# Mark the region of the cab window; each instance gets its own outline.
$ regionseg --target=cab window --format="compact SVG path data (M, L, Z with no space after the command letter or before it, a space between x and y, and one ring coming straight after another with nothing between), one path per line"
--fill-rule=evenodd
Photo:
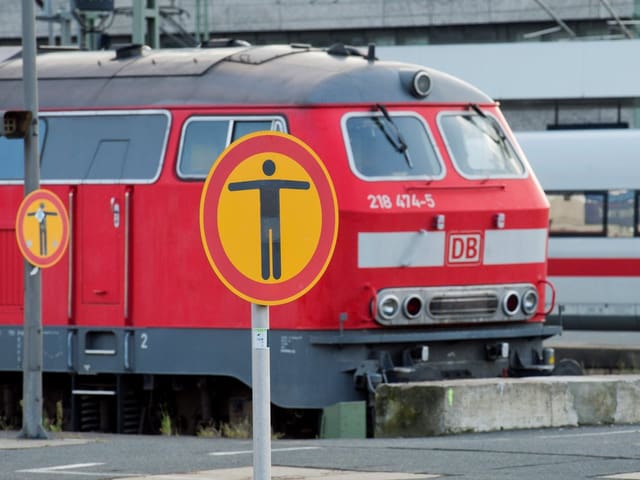
M508 178L521 177L526 174L526 169L496 119L488 115L482 115L469 113L461 114L445 114L440 116L438 121L447 149L455 167L462 176L469 178Z
M444 169L427 126L420 117L412 113L389 113L385 110L380 112L357 114L351 114L342 119L343 132L350 164L357 176L369 180L404 180L408 178L425 179L441 178L444 174Z

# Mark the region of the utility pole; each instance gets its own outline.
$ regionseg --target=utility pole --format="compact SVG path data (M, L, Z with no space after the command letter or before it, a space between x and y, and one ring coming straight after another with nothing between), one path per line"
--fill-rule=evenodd
M28 261L24 259L24 328L23 383L23 418L21 436L34 439L47 437L42 424L43 396L42 382L43 358L43 338L41 300L41 272L39 268L34 268ZM40 177L38 132L38 103L36 57L35 15L33 0L22 0L22 43L24 102L25 111L31 112L31 121L27 128L24 140L24 175L25 173L24 190L25 197L40 187Z
M133 30L132 39L134 44L147 45L153 48L160 48L160 43L159 27L160 21L159 7L156 0L133 0Z
M195 30L195 39L198 44L207 42L210 38L209 32L208 13L208 0L196 0L196 7Z

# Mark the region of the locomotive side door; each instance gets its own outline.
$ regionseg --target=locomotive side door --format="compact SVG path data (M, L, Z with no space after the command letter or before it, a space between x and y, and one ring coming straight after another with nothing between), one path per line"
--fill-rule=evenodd
M103 327L114 332L117 337L122 334L121 327L132 324L129 316L130 264L133 256L130 249L133 224L131 208L134 191L137 185L154 183L158 179L168 134L169 117L166 111L108 111L47 114L47 145L43 152L42 177L53 183L70 183L70 217L72 233L70 247L72 257L70 301L71 309L71 323L80 326Z
M76 228L77 238L77 290L80 311L85 308L83 322L113 325L123 324L125 320L124 303L128 295L127 286L124 277L128 267L124 265L125 259L125 243L128 232L126 227L128 220L125 210L125 195L131 195L122 185L110 185L79 185L77 191L77 224Z
M74 273L73 290L75 323L83 325L99 325L113 327L125 325L124 304L128 293L125 289L124 275L126 270L124 259L127 218L124 211L124 200L127 187L120 184L119 176L127 157L130 141L125 138L97 139L88 151L87 160L89 164L81 182L72 189L73 206L71 216L73 223L74 236L73 249Z

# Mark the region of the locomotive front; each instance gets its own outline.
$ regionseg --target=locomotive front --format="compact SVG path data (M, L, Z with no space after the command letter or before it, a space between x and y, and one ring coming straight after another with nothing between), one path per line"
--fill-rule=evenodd
M338 102L312 113L323 127L305 135L326 162L336 185L340 209L340 231L333 261L319 285L300 303L309 309L296 310L307 328L318 329L310 335L311 350L323 352L317 362L350 376L360 390L374 392L377 384L383 382L551 373L553 366L553 350L543 348L542 340L559 332L556 327L544 325L545 293L551 289L546 279L548 203L497 105L479 90L446 74L416 66L371 61L350 75L361 78L350 102L343 84L335 87ZM354 385L344 381L343 400ZM328 404L336 398L320 389ZM339 145L325 140L334 137L343 139ZM292 133L297 126L292 118Z

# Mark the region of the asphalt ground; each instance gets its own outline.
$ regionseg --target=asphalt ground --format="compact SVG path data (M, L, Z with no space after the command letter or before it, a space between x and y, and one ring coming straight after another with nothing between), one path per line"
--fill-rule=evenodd
M273 440L271 452L271 478L286 480L415 480L452 477L464 479L570 479L574 478L640 480L640 425L610 426L512 431L405 439L351 439ZM21 439L16 431L0 431L0 480L124 479L133 480L247 480L252 478L252 441L215 438L64 433L49 434L49 439ZM579 355L590 366L606 370L629 366L640 351L640 332L564 331L563 335L547 341L560 358Z
M272 478L286 480L418 480L434 478L539 480L544 479L605 479L640 480L640 425L511 431L406 439L354 439L274 440L271 449ZM53 435L48 441L17 439L17 432L0 432L0 477L4 480L126 479L131 480L247 480L252 478L252 440L167 436L142 436L66 433Z

